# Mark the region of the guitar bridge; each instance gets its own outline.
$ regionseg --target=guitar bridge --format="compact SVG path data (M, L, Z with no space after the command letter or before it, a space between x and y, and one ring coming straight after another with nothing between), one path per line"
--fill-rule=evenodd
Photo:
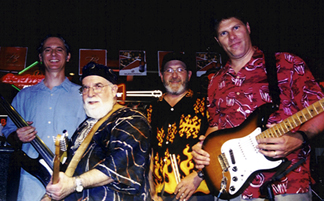
M229 167L230 167L228 162L224 153L222 153L222 154L218 156L218 160L220 164L223 171L223 172L227 172Z

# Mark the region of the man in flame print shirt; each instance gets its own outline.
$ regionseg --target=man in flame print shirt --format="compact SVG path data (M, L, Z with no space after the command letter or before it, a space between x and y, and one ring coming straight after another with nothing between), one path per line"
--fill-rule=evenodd
M191 90L187 88L192 72L186 67L186 58L183 54L169 53L164 58L160 74L163 83L167 92L161 97L150 105L147 110L147 116L152 128L152 148L151 169L153 181L151 180L152 199L157 200L184 200L188 201L201 200L213 200L213 196L209 194L208 188L199 170L195 169L191 153L191 147L199 141L198 137L204 134L208 126L206 109L205 98L200 98Z

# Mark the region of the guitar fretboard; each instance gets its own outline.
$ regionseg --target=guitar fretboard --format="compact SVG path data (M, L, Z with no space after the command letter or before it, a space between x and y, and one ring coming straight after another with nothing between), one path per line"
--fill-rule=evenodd
M256 136L256 139L266 138L270 138L279 137L290 131L300 125L306 122L324 111L324 98L322 98L322 99L305 108L291 116L287 118L283 121L268 129Z

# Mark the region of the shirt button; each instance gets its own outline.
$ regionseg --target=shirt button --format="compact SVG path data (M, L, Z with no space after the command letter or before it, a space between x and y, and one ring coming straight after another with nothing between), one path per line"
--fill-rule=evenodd
M48 121L48 124L51 124L51 121Z
M169 144L168 140L167 142L166 140L166 144Z
M168 127L171 127L171 124L169 124Z
M50 95L53 96L53 94Z
M49 107L50 111L52 108L53 107Z
M167 160L168 159L164 158L163 161L166 162Z
M240 92L238 92L235 94L240 95Z
M169 110L174 111L174 108L172 108Z

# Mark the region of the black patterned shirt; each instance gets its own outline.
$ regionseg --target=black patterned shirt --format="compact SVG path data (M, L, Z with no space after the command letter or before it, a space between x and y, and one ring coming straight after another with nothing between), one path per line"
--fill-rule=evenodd
M82 193L73 193L64 200L84 200L95 201L99 200L110 201L137 201L150 200L148 179L150 146L150 142L151 128L144 115L127 107L123 107L114 112L99 128L94 135L88 147L82 157L75 171L74 176L80 175L92 169L96 169L100 171L115 180L107 185L88 189L84 189ZM73 145L77 142L78 137L82 134L82 130L86 127L87 121L84 121L75 132L71 139L72 145L68 152L68 157L67 164L71 160L76 150Z
M200 135L204 135L208 127L206 110L205 99L204 97L198 97L190 89L185 96L172 108L164 99L165 94L147 108L147 117L152 127L152 147L155 155L152 158L154 166L153 175L156 191L160 193L164 185L164 193L173 194L177 184L172 166L170 157L174 154L181 179L193 172L195 169L191 154L192 150L192 146L196 144ZM195 192L210 193L204 180Z

